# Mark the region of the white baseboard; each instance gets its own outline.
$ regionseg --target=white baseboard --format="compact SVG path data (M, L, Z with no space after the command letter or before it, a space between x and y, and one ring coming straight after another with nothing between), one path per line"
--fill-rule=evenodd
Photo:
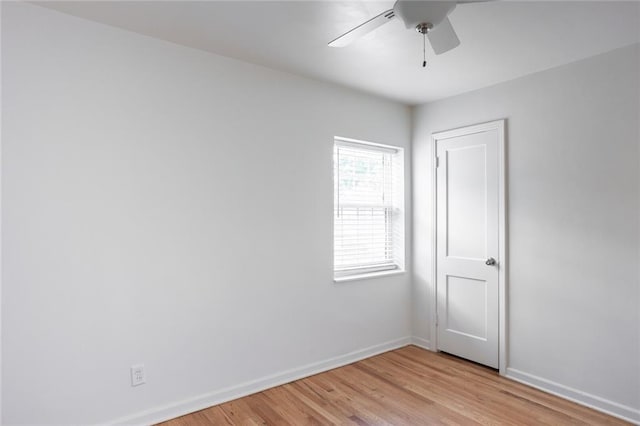
M274 387L339 367L392 350L412 344L427 350L432 350L429 340L413 336L398 339L352 352L325 360L271 375L252 381L214 391L181 401L141 412L105 423L111 425L145 425L158 423L265 390ZM527 373L511 368L507 368L506 377L521 383L636 424L640 424L640 410L636 409Z
M239 398L316 374L336 368L376 355L395 349L406 346L412 343L412 337L405 337L369 347L325 360L271 375L252 381L214 391L164 406L158 407L114 420L106 423L112 425L142 425L153 424L171 419Z
M507 368L506 377L516 381L543 391L611 415L635 424L640 424L640 410L617 403L573 388L512 368Z
M414 336L411 339L411 343L414 345L424 349L432 351L430 340L424 339L420 337Z

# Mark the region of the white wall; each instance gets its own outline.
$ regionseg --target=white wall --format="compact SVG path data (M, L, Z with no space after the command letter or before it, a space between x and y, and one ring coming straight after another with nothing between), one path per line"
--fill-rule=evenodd
M580 391L589 393L581 400L640 421L640 307L640 130L639 46L635 45L572 64L471 93L417 107L414 112L413 174L414 204L414 287L413 307L414 335L430 341L431 229L430 134L434 132L502 118L507 118L509 255L508 334L509 367L511 375L578 399Z
M623 404L618 414L640 409L640 134L639 54L637 46L414 109L413 144L408 147L412 126L408 108L348 90L144 37L29 5L2 2L2 419L4 424L109 422L118 417L152 418L157 408L178 404L156 414L163 416L184 407L232 394L236 385L278 373L293 374L404 343L411 332L411 310L417 342L429 343L430 244L429 137L432 132L500 118L508 118L510 296L510 368L605 399L604 407ZM415 267L413 296L408 275L337 285L332 283L332 137L336 135L404 146L407 159L413 149ZM147 385L130 388L128 366L140 362L147 366Z
M332 282L332 142L335 135L403 146L410 155L410 112L407 107L332 86L137 35L30 5L4 2L2 17L2 152L2 348L3 424L33 424L106 422L264 377L367 348L372 351L406 343L410 332L410 274L337 285ZM131 389L128 368L135 363L145 363L148 384Z
M1 54L2 38L1 24L2 20L2 12L3 8L0 2L0 424L2 424L3 413L2 408L2 382L1 377L2 355L2 274L2 218L2 175L1 171L2 157L2 113L1 114L2 106L2 56Z

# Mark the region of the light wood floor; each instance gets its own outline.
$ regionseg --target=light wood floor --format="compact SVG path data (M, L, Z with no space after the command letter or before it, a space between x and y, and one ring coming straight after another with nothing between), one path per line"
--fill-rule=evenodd
M339 368L175 419L162 424L168 426L201 425L324 425L328 424L353 425L563 425L569 424L620 425L628 423L501 377L493 370L444 354L436 354L411 345Z

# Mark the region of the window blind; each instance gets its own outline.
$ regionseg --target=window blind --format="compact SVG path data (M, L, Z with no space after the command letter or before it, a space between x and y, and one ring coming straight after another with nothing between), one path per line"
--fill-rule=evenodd
M398 193L398 172L400 172L398 150L376 146L336 140L334 148L334 268L336 276L396 269L400 267L399 254L399 246L402 239L397 222L401 219L400 210L398 205L402 198Z

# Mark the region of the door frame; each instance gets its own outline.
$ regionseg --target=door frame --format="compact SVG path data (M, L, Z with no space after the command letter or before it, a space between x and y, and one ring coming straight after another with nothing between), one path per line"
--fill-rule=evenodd
M498 272L499 312L499 375L506 375L508 356L507 343L508 333L507 315L508 311L507 300L508 290L507 280L508 274L507 241L507 214L506 210L507 202L506 151L506 118L498 120L432 133L431 138L431 178L432 182L431 193L431 223L432 243L430 260L432 267L431 275L432 281L430 299L431 340L430 345L432 351L438 352L437 329L436 323L437 319L437 171L436 162L438 141L460 136L492 130L496 130L498 134L498 203L499 257L500 267Z

